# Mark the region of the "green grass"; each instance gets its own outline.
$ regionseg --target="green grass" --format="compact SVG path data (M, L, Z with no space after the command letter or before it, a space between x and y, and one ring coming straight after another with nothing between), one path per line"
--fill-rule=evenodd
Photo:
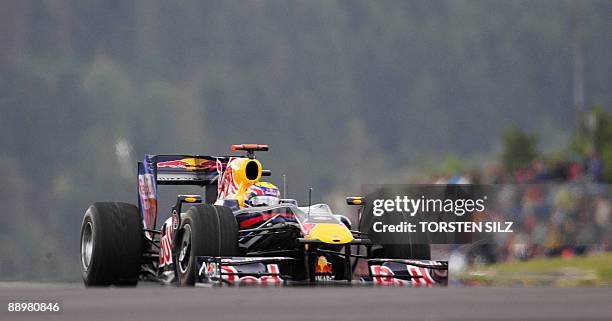
M603 253L580 257L562 258L539 258L523 262L521 261L495 264L486 266L476 267L461 275L460 279L468 283L491 285L560 286L612 286L612 253Z

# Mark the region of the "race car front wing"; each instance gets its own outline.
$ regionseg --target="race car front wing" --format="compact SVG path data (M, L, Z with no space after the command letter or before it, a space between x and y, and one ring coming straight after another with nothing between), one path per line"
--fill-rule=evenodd
M220 257L198 256L196 260L197 268L196 284L201 285L286 285L288 281L292 278L293 264L295 259L288 257Z
M197 267L196 284L202 286L229 286L252 285L276 286L307 283L294 280L294 275L296 259L289 257L221 257L199 256L196 261ZM354 281L338 280L316 280L315 284L336 284L341 283L350 284L396 286L446 286L448 282L448 261L397 259L367 259L368 275Z
M368 259L368 268L370 280L375 284L382 285L407 286L435 286L433 285L446 286L448 283L448 261L419 260L401 259Z

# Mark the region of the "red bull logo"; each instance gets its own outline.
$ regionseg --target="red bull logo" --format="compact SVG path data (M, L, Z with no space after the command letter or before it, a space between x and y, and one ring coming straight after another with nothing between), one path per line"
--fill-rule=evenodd
M198 170L203 170L207 169L212 170L217 168L216 162L211 160L196 158L184 158L182 159L162 162L158 162L157 165L158 168L171 168L175 169Z
M315 273L318 274L331 274L333 273L332 264L328 262L326 257L324 256L319 256L315 268Z
M174 160L176 161L171 161L161 162L157 163L157 167L160 168L185 168L191 165L189 163L182 160Z

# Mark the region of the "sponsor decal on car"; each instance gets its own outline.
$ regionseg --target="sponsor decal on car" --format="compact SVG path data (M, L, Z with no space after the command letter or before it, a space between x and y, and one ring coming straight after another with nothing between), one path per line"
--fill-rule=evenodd
M404 280L395 278L393 270L386 266L382 265L370 265L371 273L375 276L373 279L376 284L389 285L404 286L409 284Z
M155 181L154 175L146 173L139 175L138 176L139 193L140 201L143 213L143 224L145 228L152 228L154 224L154 220L156 219L157 207L157 203ZM152 236L147 233L148 238L152 238Z
M218 162L217 167L216 167L219 175L218 194L217 199L225 199L229 196L234 195L238 192L238 186L234 178L233 168L232 164L239 158L231 157L224 171L223 172L223 167L219 164L222 162Z
M253 263L251 268L254 268L259 271L252 271L253 275L240 275L246 272L239 270L236 266L226 265L219 265L219 263L212 261L214 262L204 262L201 267L198 273L210 282L219 282L220 278L225 283L231 285L278 285L284 282L280 275L280 270L278 264L269 264ZM260 273L269 275L258 276L256 275Z
M164 226L165 230L160 240L159 267L163 267L169 265L173 263L172 256L172 245L173 227L169 224L166 223Z
M178 212L175 210L173 210L172 213L172 229L174 230L178 229L178 225L180 220L179 217Z
M333 266L331 262L329 262L325 256L319 256L315 267L315 276L318 281L334 280L333 270Z
M431 275L431 270L423 267L420 267L407 264L404 271L397 273L390 266L384 265L371 265L370 268L373 278L374 283L382 285L407 286L431 286L437 283Z
M157 163L157 168L185 169L186 170L198 170L215 169L217 166L216 162L212 160L197 158L184 158L182 159L160 162Z

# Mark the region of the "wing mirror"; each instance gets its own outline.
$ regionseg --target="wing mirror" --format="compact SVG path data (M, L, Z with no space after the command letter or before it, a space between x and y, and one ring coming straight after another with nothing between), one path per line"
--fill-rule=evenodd
M364 197L346 197L346 201L348 205L351 205L362 206L366 204L366 198Z

